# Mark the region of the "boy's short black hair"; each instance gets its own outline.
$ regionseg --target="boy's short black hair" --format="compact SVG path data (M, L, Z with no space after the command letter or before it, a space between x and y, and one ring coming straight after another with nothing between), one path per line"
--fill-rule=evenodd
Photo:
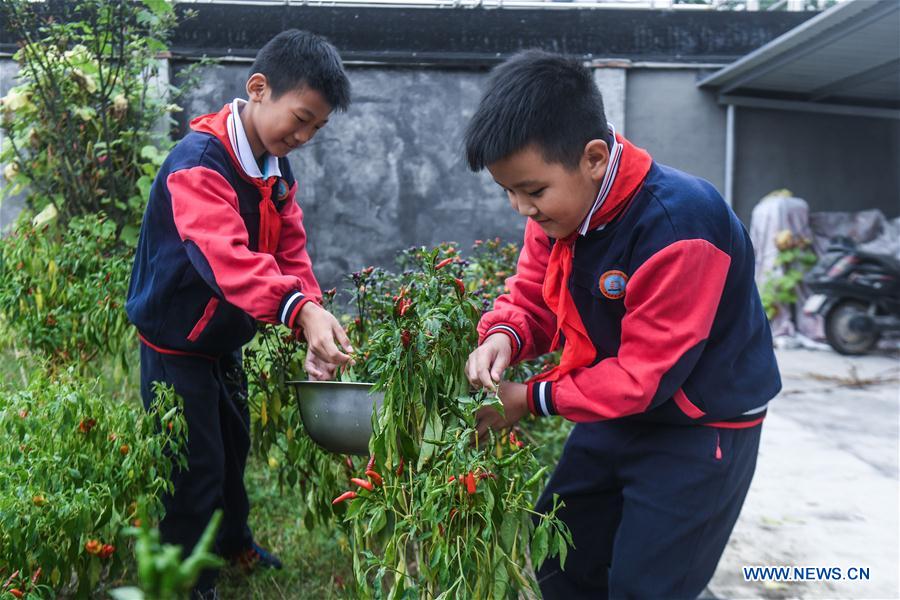
M250 74L259 73L265 75L272 90L273 98L277 99L285 92L307 86L320 92L334 111L345 111L350 103L350 85L337 50L325 38L309 32L296 29L291 29L282 32L271 39L258 53L250 70Z
M601 95L588 69L576 60L540 50L529 50L517 54L494 69L488 87L465 133L466 159L471 170L478 171L495 162L511 155L531 144L536 144L547 162L560 163L571 170L577 166L586 144L595 138L611 143Z

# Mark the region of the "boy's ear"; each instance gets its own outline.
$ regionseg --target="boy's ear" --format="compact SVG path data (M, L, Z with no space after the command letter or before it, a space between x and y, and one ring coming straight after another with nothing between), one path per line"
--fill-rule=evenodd
M247 79L246 90L249 100L258 102L262 100L268 87L268 81L266 76L260 73L254 73Z
M588 142L585 147L583 157L592 180L598 182L602 181L607 169L609 158L609 150L607 144L604 140L595 139Z

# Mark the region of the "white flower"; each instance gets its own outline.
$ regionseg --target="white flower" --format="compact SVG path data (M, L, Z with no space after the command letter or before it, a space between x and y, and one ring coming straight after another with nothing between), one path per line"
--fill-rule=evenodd
M93 108L87 107L79 107L75 109L74 108L73 113L84 121L88 122L92 120L96 114Z
M127 99L124 94L118 94L113 100L113 107L115 111L119 112L123 112L127 109L129 104Z
M32 223L35 228L39 228L45 224L56 219L58 212L53 203L51 203L33 218Z
M12 89L8 93L2 100L2 105L5 110L14 111L18 110L28 105L30 98L28 92L22 92Z
M78 44L71 49L65 52L64 55L67 59L72 59L81 60L85 59L88 55L88 49L84 45Z
M80 69L74 69L72 72L72 78L80 85L85 88L88 93L92 93L97 90L96 83L93 77L85 73Z
M4 176L7 181L11 181L18 175L19 171L19 166L17 162L12 162L4 166Z

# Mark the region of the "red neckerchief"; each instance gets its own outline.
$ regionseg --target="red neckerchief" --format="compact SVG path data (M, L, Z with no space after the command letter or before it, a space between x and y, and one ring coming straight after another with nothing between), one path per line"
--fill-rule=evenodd
M258 241L258 251L274 255L277 249L281 228L281 217L275 205L275 200L282 200L285 198L273 198L273 188L278 187L276 193L280 196L287 196L287 184L280 184L283 180L275 175L264 179L250 177L245 174L240 162L234 151L227 132L228 118L231 113L231 107L228 103L218 112L197 117L190 122L190 128L196 131L212 135L218 139L226 149L242 178L254 185L260 191L259 213L260 219Z
M566 339L559 366L533 377L531 381L555 381L570 371L592 364L596 356L596 352L568 289L568 283L573 268L574 246L579 234L577 230L565 238L557 240L552 249L543 284L542 292L545 303L557 317L557 328L551 344L551 351L557 349L562 334ZM622 136L616 135L617 142L622 145L622 152L618 162L618 169L608 174L613 179L606 199L591 217L588 231L592 230L611 221L631 200L642 184L651 166L652 159L646 151L632 144ZM616 166L611 162L608 171Z

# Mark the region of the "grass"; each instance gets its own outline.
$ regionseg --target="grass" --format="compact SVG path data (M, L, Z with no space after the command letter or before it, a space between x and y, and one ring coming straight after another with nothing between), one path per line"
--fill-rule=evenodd
M224 570L219 585L220 596L228 600L234 598L275 599L326 599L350 598L353 580L351 559L346 540L340 532L320 527L310 531L305 528L300 518L298 507L302 499L296 490L279 491L276 477L263 461L252 457L248 462L245 480L251 503L250 525L259 544L278 555L285 567L279 571L264 569L245 577L233 570Z

